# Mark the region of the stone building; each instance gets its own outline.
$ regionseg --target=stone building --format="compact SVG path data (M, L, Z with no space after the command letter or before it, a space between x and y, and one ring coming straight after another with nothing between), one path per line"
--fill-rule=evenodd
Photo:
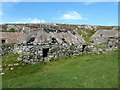
M112 46L116 46L118 42L118 32L119 34L118 30L98 30L95 34L90 37L90 39L94 45L98 45L105 44L111 47Z
M57 59L64 56L68 56L80 54L83 50L83 45L85 45L85 41L84 40L77 32L73 32L65 30L46 29L41 28L40 30L32 32L29 32L25 38L23 39L22 40L22 41L15 45L15 51L20 54L20 58L19 56L18 60L21 60L28 63L35 63L41 61L49 61L55 59Z
M5 44L9 43L9 44L13 43L17 43L24 39L26 35L25 33L17 32L0 32L0 40L2 44Z
M2 56L11 52L13 52L14 48L14 44L18 43L19 42L24 38L25 38L26 34L25 33L15 32L0 32L0 46L1 44L0 51L0 57L2 54Z
M40 30L28 33L27 37L25 39L24 38L22 42L25 44L31 44L32 43L34 45L38 45L52 43L50 42L55 43L60 43L58 44L66 43L72 45L72 44L76 45L85 44L85 42L83 38L82 39L82 35L81 37L77 32L72 32L65 30L56 30L50 29L52 30L48 29L40 29Z

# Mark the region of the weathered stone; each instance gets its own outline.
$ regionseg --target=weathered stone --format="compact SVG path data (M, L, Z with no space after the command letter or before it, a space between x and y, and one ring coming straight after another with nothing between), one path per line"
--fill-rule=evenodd
M20 64L18 63L14 63L14 66L18 66Z
M29 60L32 62L35 60L31 59Z
M20 57L17 58L18 61L22 61L22 58Z
M13 64L8 64L8 66L13 66Z
M11 67L10 70L13 70L13 67Z
M0 75L4 75L6 73L1 72Z

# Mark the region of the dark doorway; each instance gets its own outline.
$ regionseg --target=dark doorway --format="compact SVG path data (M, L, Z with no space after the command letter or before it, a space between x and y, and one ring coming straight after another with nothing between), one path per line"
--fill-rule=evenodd
M3 44L7 41L5 39L2 39L2 44Z
M82 45L82 54L84 52L86 45Z
M100 34L101 37L104 35Z
M48 56L49 48L43 48L43 58Z
M27 43L29 45L31 45L31 41L32 43L35 39L35 37L33 37L29 39Z

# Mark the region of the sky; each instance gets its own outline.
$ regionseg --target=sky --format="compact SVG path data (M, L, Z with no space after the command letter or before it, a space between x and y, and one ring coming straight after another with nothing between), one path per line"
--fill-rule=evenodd
M0 16L1 20L0 23L54 23L77 24L81 24L98 25L111 26L116 25L117 27L118 23L118 3L116 2L2 2L2 8L0 8Z

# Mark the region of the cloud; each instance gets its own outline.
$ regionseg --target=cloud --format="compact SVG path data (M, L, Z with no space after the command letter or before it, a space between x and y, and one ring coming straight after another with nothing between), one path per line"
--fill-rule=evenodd
M109 22L105 25L110 26L118 26L118 24L117 23L113 23Z
M37 18L28 18L26 19L22 19L18 21L14 21L4 22L7 23L35 23L33 24L40 23L45 23L45 21L43 20L41 20Z
M95 3L93 2L84 2L84 5L89 5Z
M27 22L36 23L46 23L44 22L46 21L42 20L35 18L33 19L29 18L28 17Z
M61 16L60 19L69 20L87 20L87 18L83 18L81 15L80 13L79 15L79 13L75 11L71 11L71 12L66 13Z

